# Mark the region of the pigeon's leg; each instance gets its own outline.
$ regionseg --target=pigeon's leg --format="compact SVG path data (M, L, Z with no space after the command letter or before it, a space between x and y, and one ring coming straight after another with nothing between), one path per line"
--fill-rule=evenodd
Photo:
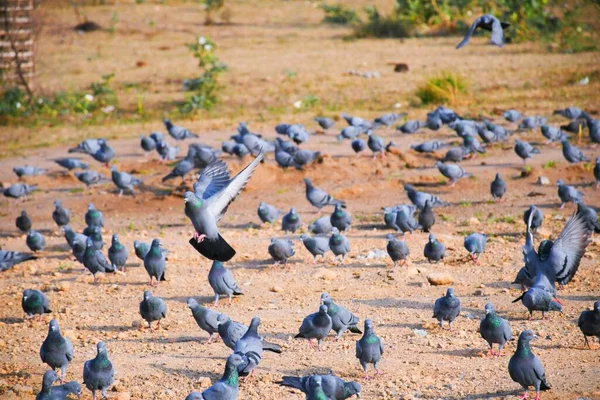
M93 276L93 283L96 284L97 282L96 278L96 274L92 274Z
M154 330L150 321L148 321L148 327L152 333L153 329Z
M451 182L449 186L452 187L454 187L457 181L453 179L452 181L451 179Z
M545 320L546 319L545 315L545 311L542 311L542 320Z
M67 365L65 365L61 367L61 372L60 383L62 384L64 383L64 379L66 375L66 373Z
M503 355L502 352L504 346L505 345L501 344L499 345L499 349L496 355L499 357L501 357Z
M528 393L526 389L523 393L523 395L518 397L519 400L526 400L528 397Z
M206 341L205 343L208 344L212 342L213 334L214 333L210 333L209 336L209 337Z
M556 302L562 305L564 305L563 301L559 299L555 296L554 299ZM560 289L560 284L559 287Z
M564 208L565 204L566 203L562 202L560 208L558 209L562 210Z
M376 375L384 375L385 373L379 370L378 367L378 363L375 363L374 366L375 371Z
M43 314L39 314L38 319L39 323L40 321L41 323L42 319Z
M531 311L529 311L529 316L528 320L531 321L533 318L533 312Z
M313 343L313 339L309 339L308 342L309 346L314 349L315 348L315 344Z
M396 261L394 261L393 266L394 268L397 267L398 262Z
M589 343L588 339L586 335L584 335L585 344L587 347L587 348L591 350L591 347Z
M215 293L215 299L214 306L216 307L218 304L219 298L219 294Z
M133 197L136 197L136 194L133 188L130 188L131 193Z
M317 255L315 255L313 259L313 265L317 263Z
M452 321L449 321L449 331L450 331L454 330L452 328Z
M363 368L364 372L364 376L365 380L370 380L370 378L367 371L368 370L368 366L366 362L360 361L362 362L360 362Z
M161 320L159 318L156 328L157 330L160 329Z
M103 398L104 399L108 399L107 390L106 386L104 389L103 387L101 391Z
M536 390L536 395L534 400L541 400L540 395L541 394L537 391Z
M97 400L96 392L97 391L93 390L92 391L93 400Z
M232 295L228 296L228 306L231 306L232 304L232 296L230 296Z
M204 234L200 234L197 232L195 232L194 235L194 239L199 243L203 242L206 237L206 235Z
M121 197L123 194L123 190L121 189L120 188L118 196Z
M494 356L495 354L495 352L493 348L493 344L490 344L490 348L488 354L490 356Z
M323 341L322 339L318 339L317 342L317 349L318 351L322 351L322 341Z

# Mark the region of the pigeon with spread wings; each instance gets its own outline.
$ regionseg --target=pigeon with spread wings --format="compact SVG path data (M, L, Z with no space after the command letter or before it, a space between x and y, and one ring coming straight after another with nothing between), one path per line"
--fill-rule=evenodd
M502 22L492 15L488 14L481 16L474 21L465 37L455 48L459 49L466 45L477 28L480 28L491 32L491 43L497 46L502 47L504 43L504 29L511 25L508 23Z
M264 157L265 152L263 148L258 156L232 179L230 179L226 164L221 160L216 160L206 167L194 185L194 192L188 192L184 193L185 214L191 221L195 230L194 236L189 242L199 253L212 260L224 262L229 261L236 253L220 234L217 223L226 212L228 207L242 191L256 168Z

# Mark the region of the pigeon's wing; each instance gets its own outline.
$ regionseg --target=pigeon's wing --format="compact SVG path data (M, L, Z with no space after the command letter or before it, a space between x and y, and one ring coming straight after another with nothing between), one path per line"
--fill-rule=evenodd
M244 188L255 170L263 158L265 153L263 148L258 156L232 179L230 180L228 184L212 196L206 200L207 206L207 210L219 221L226 211L230 203L234 201L235 199Z
M209 310L204 319L204 322L209 326L216 332L218 331L218 316L221 314Z
M480 22L481 16L474 21L465 37L464 38L456 47L456 49L460 49L466 45L473 34L478 27Z
M360 359L362 355L362 348L360 342L360 340L356 341L356 358Z
M378 337L379 341L379 348L380 354L383 354L384 352L384 344L383 339L379 338Z
M523 249L523 253L525 265L525 267L530 276L535 276L537 268L536 267L538 259L537 253L535 252L533 238L530 228L536 209L535 208L531 210L530 215L528 219L526 233L526 242L522 249Z
M228 272L223 275L223 283L230 289L234 291L240 291L239 287L236 283L230 271L226 271Z
M504 41L504 37L503 28L501 23L498 19L494 18L493 20L492 27L491 39L491 43L500 47L503 47Z
M437 299L434 304L433 313L433 317L437 317L440 311L441 305L441 299Z
M231 398L231 394L229 393L228 389L224 383L219 381L207 389L202 393L202 398L208 400L227 399Z
M230 178L227 168L227 166L224 161L220 159L216 159L205 168L201 174L198 180L194 185L194 190L197 196L201 197L203 199L207 199L227 186Z
M537 356L534 356L532 363L533 370L537 378L544 382L546 381L546 377L544 368L540 360Z
M577 271L580 262L585 252L586 247L589 242L589 233L585 219L580 215L574 214L567 222L561 233L555 241L550 252L547 262L550 270L554 275L559 283L564 284L568 283L573 277Z
M71 361L73 360L74 352L73 346L71 342L67 337L64 338L67 350L66 353L66 358L69 360L67 361Z

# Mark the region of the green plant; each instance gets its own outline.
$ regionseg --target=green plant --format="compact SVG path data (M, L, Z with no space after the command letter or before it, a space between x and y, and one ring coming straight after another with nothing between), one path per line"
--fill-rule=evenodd
M205 23L207 25L211 25L213 22L213 18L212 20L213 13L219 10L224 7L225 3L225 0L200 0L206 12Z
M544 169L548 169L556 167L557 163L556 161L552 160L545 162L543 166Z
M364 9L367 15L367 21L356 24L354 30L354 35L359 38L372 37L376 37L381 38L385 37L390 38L404 38L410 36L409 28L404 20L402 20L397 13L392 13L383 17L375 6L369 6Z
M322 22L334 24L345 25L361 22L356 12L349 8L342 5L335 5L321 4L320 8L324 11L325 15Z
M454 103L468 92L466 80L463 77L455 73L448 71L444 71L438 75L429 79L415 91L415 95L420 101L422 105L439 104L452 104Z

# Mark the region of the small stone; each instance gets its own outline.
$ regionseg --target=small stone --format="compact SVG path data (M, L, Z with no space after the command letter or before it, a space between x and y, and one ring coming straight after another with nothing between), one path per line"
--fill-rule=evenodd
M550 185L550 181L547 177L543 176L539 176L536 183L541 186L545 186Z
M478 225L480 223L479 219L478 219L475 217L471 217L468 222L470 226L471 225Z
M427 276L427 279L430 284L434 286L446 285L454 283L454 279L450 274L442 272L434 272Z
M337 274L333 271L325 268L320 268L313 274L313 278L318 279L329 280L333 280L337 278Z
M270 288L270 291L276 293L278 293L283 292L283 288L282 288L279 286L274 286Z
M139 320L134 320L132 323L132 327L135 328L139 328L143 326L143 322L142 322Z
M210 378L206 377L200 377L197 382L201 388L207 388L211 386L212 384Z
M413 333L418 336L422 337L426 337L427 336L427 332L425 330L421 329L413 329Z

